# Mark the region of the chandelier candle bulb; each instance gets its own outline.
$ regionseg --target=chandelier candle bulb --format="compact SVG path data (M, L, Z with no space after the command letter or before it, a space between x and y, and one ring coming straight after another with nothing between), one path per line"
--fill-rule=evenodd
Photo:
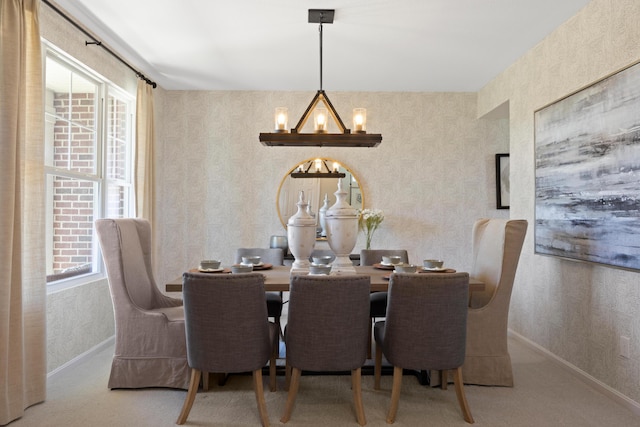
M323 108L316 108L314 115L314 121L315 131L321 133L327 132L327 110Z
M364 133L366 130L366 108L354 108L353 112L354 132Z
M288 109L285 107L279 107L275 109L275 132L287 132L288 114Z

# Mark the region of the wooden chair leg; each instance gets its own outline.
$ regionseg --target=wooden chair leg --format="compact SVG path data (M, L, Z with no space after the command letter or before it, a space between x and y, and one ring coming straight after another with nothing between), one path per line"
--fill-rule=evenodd
M285 360L285 391L288 391L290 387L291 379L291 368L286 359Z
M270 360L269 374L270 380L270 391L274 393L277 389L276 378L276 360L279 355L279 338L280 322L278 317L275 322L275 327L277 328L274 334L274 340L272 344L273 346L271 355Z
M393 384L391 398L391 404L388 413L386 422L390 424L394 423L398 408L401 386L402 383L403 369L394 365Z
M373 324L374 318L370 318L369 325L368 343L367 358L371 360L372 354L372 336Z
M282 417L280 421L284 423L288 422L290 419L294 404L297 396L299 385L300 378L301 374L301 370L297 368L292 368L291 383L289 388L287 400L285 410Z
M202 388L204 392L210 391L209 390L209 386L210 374L209 372L205 372L203 371L201 375L202 377Z
M185 423L187 419L195 399L199 385L201 376L201 371L195 369L191 369L191 377L188 391L180 414L175 424L181 425Z
M382 354L382 349L380 345L376 345L375 363L374 368L374 389L379 391L380 387L381 372Z
M352 382L352 386L354 403L356 414L358 424L362 426L366 425L366 419L362 400L361 381L361 367L351 371Z
M258 369L253 372L253 384L260 417L261 421L263 427L269 427L269 421L264 394L262 376L262 369Z
M466 397L464 390L464 387L462 375L462 367L458 367L454 372L454 381L456 393L458 400L460 406L463 413L464 418L467 423L473 424L474 422Z
M441 384L440 385L442 390L447 390L448 386L448 370L440 370L440 380Z

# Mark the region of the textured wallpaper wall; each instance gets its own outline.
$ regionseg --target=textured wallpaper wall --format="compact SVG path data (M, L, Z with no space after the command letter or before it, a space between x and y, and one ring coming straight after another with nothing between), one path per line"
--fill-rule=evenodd
M282 177L301 160L318 156L334 158L346 164L361 180L367 207L383 209L387 217L371 242L374 248L407 248L412 262L421 262L424 257L443 257L451 267L463 270L470 266L471 225L479 217L505 217L509 212L495 209L494 154L508 150L507 119L478 119L476 94L465 93L333 93L326 91L344 122L350 122L352 107L367 107L369 132L383 134L383 141L378 148L299 148L265 147L258 142L258 133L272 130L274 109L278 106L288 106L291 121L296 122L316 91L305 92L226 92L156 91L158 108L157 175L157 277L160 284L176 277L203 258L218 257L227 265L232 262L236 247L268 247L270 235L286 233L277 216L276 195ZM354 253L365 247L362 233Z
M532 226L524 247L511 306L510 328L636 402L640 402L640 278L638 273L533 254L533 230ZM640 25L640 3L636 0L593 0L582 11L560 27L487 86L479 94L479 113L489 112L507 100L510 108L511 216L527 218L533 226L534 216L534 111L640 60ZM631 357L627 359L620 357L619 339L621 335L631 338Z

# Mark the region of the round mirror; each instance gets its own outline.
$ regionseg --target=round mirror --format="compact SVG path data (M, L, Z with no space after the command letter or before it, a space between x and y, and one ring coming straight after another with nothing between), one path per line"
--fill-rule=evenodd
M283 178L280 184L277 195L277 209L280 220L285 229L289 218L297 213L297 205L299 192L304 190L305 198L310 204L310 213L318 219L318 214L324 203L325 194L328 199L328 207L332 206L336 201L334 194L338 187L338 180L342 180L342 189L347 192L347 200L352 207L359 210L364 209L364 194L358 180L349 168L337 160L326 158L311 158L299 163L289 170ZM320 237L321 226L318 222L318 237Z

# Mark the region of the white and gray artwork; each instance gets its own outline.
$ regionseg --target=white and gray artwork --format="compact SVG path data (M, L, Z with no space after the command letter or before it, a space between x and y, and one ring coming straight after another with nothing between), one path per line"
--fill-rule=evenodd
M536 253L558 256L631 269L640 269L640 63L594 84L535 113L535 249Z

